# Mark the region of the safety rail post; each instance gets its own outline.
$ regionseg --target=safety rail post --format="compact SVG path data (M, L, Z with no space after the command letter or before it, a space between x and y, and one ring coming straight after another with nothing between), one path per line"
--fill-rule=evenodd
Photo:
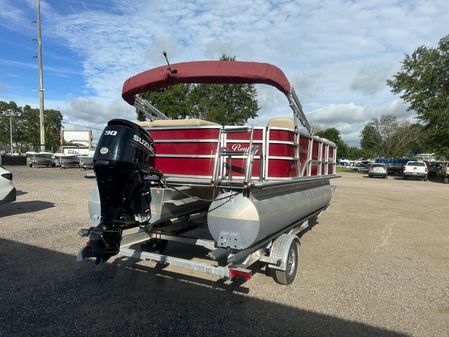
M319 166L317 169L316 175L319 176L323 175L323 146L324 142L322 142L318 141L318 154Z
M216 151L215 156L214 165L211 183L213 185L217 185L219 182L219 176L218 178L219 173L219 169L221 158L220 153L222 142L223 128L221 128L219 132Z
M252 172L252 167L255 154L256 151L253 148L254 127L251 127L250 136L250 140L246 155L245 176L244 184L248 184L251 182Z
M295 153L296 169L297 175L300 175L300 150L301 152L300 143L300 132L297 130L295 130L295 147L296 145Z
M226 175L229 181L232 181L232 159L236 156L242 156L245 161L245 168L243 174L243 182L246 186L250 184L252 177L252 170L254 158L258 148L253 148L254 131L254 127L239 127L241 128L221 129L218 144L225 145L222 141L224 134L231 133L246 132L250 131L250 139L248 148L243 151L237 151L229 150L224 146L218 149L216 154L213 177L212 183L217 183L223 179L224 172L226 169ZM221 158L226 157L228 158L220 166ZM263 180L262 166L259 181ZM261 167L262 165L262 154L261 156ZM217 167L222 166L221 170Z
M313 175L312 174L312 169L311 164L313 153L313 149L314 141L312 136L309 140L308 149L308 158L307 171L306 175L309 176Z

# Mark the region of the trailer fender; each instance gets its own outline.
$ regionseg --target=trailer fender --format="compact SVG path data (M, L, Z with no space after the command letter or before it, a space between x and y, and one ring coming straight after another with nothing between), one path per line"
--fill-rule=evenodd
M285 271L286 269L289 249L293 241L297 241L299 249L300 250L300 242L297 236L292 234L283 234L274 241L270 251L270 260L275 261L280 261L280 264L269 264L268 266L273 269L276 269ZM300 251L297 252L299 256Z

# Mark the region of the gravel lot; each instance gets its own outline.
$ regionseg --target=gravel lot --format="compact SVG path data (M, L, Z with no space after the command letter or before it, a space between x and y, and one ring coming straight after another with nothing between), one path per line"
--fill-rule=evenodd
M136 263L119 259L98 267L91 261L75 262L74 256L85 240L77 235L78 228L88 226L87 197L95 181L82 178L85 172L75 169L33 169L22 167L10 167L19 193L16 203L0 205L0 336L273 336L449 336L449 184L394 179L370 179L358 174L342 173L342 178L333 180L333 185L337 186L331 208L320 217L320 223L303 237L298 279L290 286L280 286L260 271L240 288L235 290L221 285L213 277L170 267L157 272L151 263Z

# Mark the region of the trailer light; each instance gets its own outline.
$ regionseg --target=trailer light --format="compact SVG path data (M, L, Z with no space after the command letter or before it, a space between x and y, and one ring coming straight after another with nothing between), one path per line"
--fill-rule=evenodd
M251 271L247 270L237 269L230 269L230 277L233 278L241 278L247 281L251 279L252 275Z

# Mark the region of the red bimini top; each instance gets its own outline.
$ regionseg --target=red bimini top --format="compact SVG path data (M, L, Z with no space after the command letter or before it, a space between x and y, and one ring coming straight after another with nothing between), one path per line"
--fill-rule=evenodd
M124 82L122 93L123 99L132 105L134 102L136 94L168 87L175 84L184 83L227 84L254 83L260 83L274 86L286 95L290 94L291 89L290 84L284 73L277 67L273 65L265 63L234 61L197 61L171 64L171 72L168 66L161 66L143 72L131 77Z

